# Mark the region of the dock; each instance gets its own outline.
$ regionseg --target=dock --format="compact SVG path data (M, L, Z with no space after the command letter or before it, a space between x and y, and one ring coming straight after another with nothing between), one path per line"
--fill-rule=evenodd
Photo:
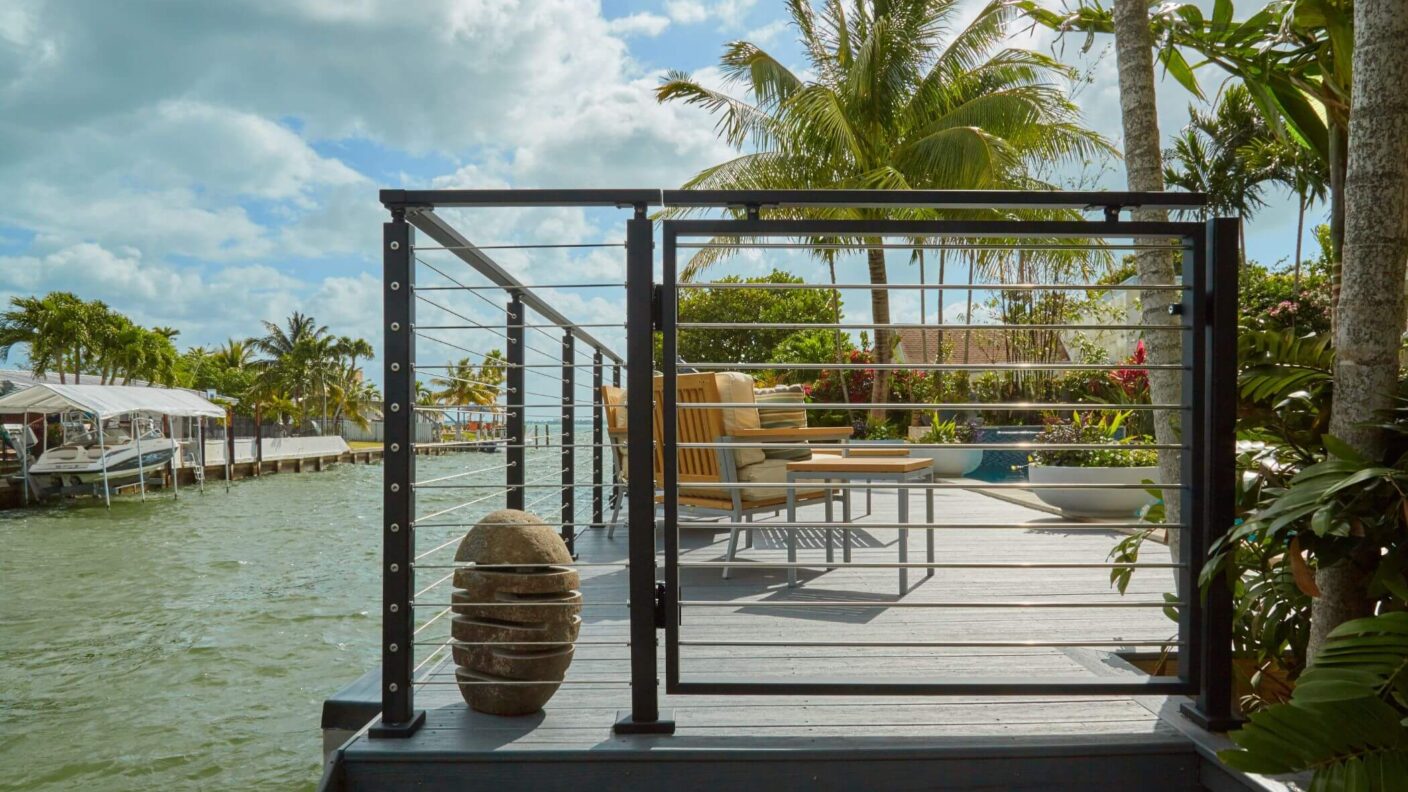
M611 726L630 704L626 528L619 526L612 540L600 529L583 530L577 539L584 602L582 631L567 679L541 714L510 718L474 713L462 701L447 660L432 661L418 677L416 707L427 711L425 727L406 739L373 739L361 730L334 751L324 790L457 789L469 778L486 788L541 791L619 788L687 790L945 788L1159 790L1277 788L1274 782L1233 776L1212 755L1226 739L1197 729L1178 714L1179 698L1156 695L870 697L661 695L660 705L677 724L672 736L618 735ZM893 569L807 569L797 588L786 587L786 570L763 565L786 561L785 532L767 528L782 515L749 524L757 532L727 581L715 567L681 569L682 600L726 604L685 608L680 628L681 680L783 681L799 677L862 675L870 679L1148 680L1122 657L1157 649L1177 632L1161 608L1133 604L1158 601L1173 588L1173 569L1138 569L1124 596L1111 588L1104 568L983 569L985 560L1099 565L1122 533L1081 529L1055 516L967 489L936 492L936 510L943 520L975 525L938 534L937 561L952 564L929 577L911 569L911 591L899 598ZM894 490L875 489L872 512L853 521L854 562L894 562L898 532L865 526L897 522ZM681 563L723 560L729 523L681 525ZM448 638L448 619L440 619L418 637L418 660ZM825 536L818 530L801 537L801 559L821 562ZM909 557L923 558L923 530L910 530ZM448 582L417 599L428 604L448 601ZM894 642L894 647L837 648L836 642ZM811 505L800 519L820 520L822 507ZM1163 560L1163 546L1150 545L1149 560ZM424 605L418 623L440 610ZM999 603L1017 600L1026 607L1002 608ZM914 648L918 640L945 645Z

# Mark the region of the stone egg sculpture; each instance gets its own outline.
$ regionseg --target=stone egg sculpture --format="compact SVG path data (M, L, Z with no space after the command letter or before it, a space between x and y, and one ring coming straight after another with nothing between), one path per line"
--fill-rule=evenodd
M519 510L498 510L486 516L467 533L458 548L454 561L493 566L485 569L470 567L456 569L453 579L451 630L456 677L464 700L473 710L496 715L523 715L538 712L556 692L572 660L581 622L580 580L577 570L557 565L573 562L559 534L536 516Z

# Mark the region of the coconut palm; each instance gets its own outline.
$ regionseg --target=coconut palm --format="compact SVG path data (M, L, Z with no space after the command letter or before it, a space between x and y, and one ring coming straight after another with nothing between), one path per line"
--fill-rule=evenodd
M10 354L16 345L26 345L31 370L37 376L42 376L52 369L58 368L61 381L65 381L64 364L65 351L59 341L57 318L43 297L12 297L10 301L11 307L0 315L0 359L8 360Z
M1015 12L1005 0L990 1L971 23L949 36L961 13L958 0L832 0L816 11L808 0L788 0L790 24L799 32L809 69L800 77L758 45L741 40L728 44L720 65L729 86L745 89L743 98L709 88L681 73L671 72L657 91L657 99L703 106L717 118L717 133L743 154L699 172L684 185L689 189L870 188L885 189L1041 188L1047 186L1033 175L1032 165L1111 152L1105 140L1079 123L1079 111L1058 85L1070 71L1042 54L1001 46ZM865 209L770 211L770 216L864 219L880 216ZM878 239L840 240L867 245L870 283L887 284L885 256ZM872 290L872 319L878 326L890 323L888 289ZM693 258L682 277L692 279L719 257L719 250L705 250ZM892 361L892 332L883 326L876 331L877 361ZM871 398L879 403L888 399L889 372L879 371ZM915 211L909 216L934 217L936 213Z
M335 351L340 356L346 358L346 369L351 370L356 370L358 358L365 360L374 359L374 348L366 339L349 337L344 335L338 338L335 345Z
M308 414L308 399L310 395L321 394L321 384L327 380L327 362L331 359L334 340L330 337L326 326L317 324L312 316L295 311L286 321L284 327L269 321L263 322L267 335L247 340L251 346L269 356L268 360L260 361L261 375L267 389L283 389L297 407L296 413L301 423L306 421Z
M11 299L11 308L0 315L0 359L7 359L14 345L21 344L27 345L31 371L40 376L52 369L58 370L61 383L66 383L67 371L73 373L75 383L81 383L82 370L93 363L92 342L92 329L97 318L109 309L101 302L85 302L70 292L52 292L42 297L16 297Z
M246 341L230 338L222 345L218 347L210 353L212 361L218 366L225 369L243 369L250 365L253 359L253 350L251 345Z

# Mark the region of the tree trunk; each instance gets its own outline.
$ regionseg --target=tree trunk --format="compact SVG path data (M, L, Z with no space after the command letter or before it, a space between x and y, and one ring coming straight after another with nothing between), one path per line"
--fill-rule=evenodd
M835 264L834 259L828 259L828 266L830 279L833 316L833 322L838 326L834 332L834 343L837 366L842 366L846 363L843 346L843 334L839 326L841 322L841 310L839 292L836 288L837 282ZM844 401L849 405L850 401L848 382L849 372L844 368L839 368L837 372ZM847 420L851 420L849 411Z
M1146 0L1113 0L1113 17L1128 187L1134 191L1160 192L1164 189L1156 101L1152 43ZM1173 253L1146 249L1137 256L1137 271L1142 285L1173 284ZM1178 331L1145 330L1145 344L1148 364L1177 364L1181 362L1180 338ZM1151 400L1156 403L1179 403L1182 399L1181 376L1177 370L1153 370L1148 372ZM1174 291L1146 291L1141 294L1142 325L1168 325L1173 319L1166 307L1176 298ZM1153 412L1155 439L1159 444L1179 444L1179 412L1161 409ZM1159 450L1159 480L1176 483L1180 477L1180 460L1177 450ZM1165 516L1169 523L1181 522L1179 490L1164 491ZM1134 209L1131 216L1135 221L1156 222L1168 221L1166 210ZM1182 531L1169 531L1168 547L1174 563L1181 562ZM1142 245L1158 245L1158 240L1137 240Z
M874 356L876 364L887 364L891 362L891 330L881 326L890 324L889 290L884 288L871 289L871 303L875 334ZM884 250L878 247L867 250L870 284L883 286L887 284L887 277ZM891 372L879 365L875 372L872 393L872 403L878 404L887 402L889 398ZM883 408L871 408L870 420L876 422L885 420L887 411ZM879 239L872 242L879 245Z
M1331 293L1330 300L1330 315L1331 335L1335 334L1341 286L1341 276L1345 227L1345 191L1347 160L1347 131L1332 122L1328 123L1329 141L1329 183L1331 255L1330 268Z
M1336 356L1330 432L1370 458L1381 458L1385 450L1384 430L1372 425L1393 405L1399 369L1398 351L1404 326L1405 266L1408 261L1408 97L1401 88L1408 83L1408 52L1402 45L1408 37L1408 16L1402 13L1401 0L1358 0L1354 6L1355 44L1348 153L1344 183L1344 242L1335 338ZM1332 629L1347 620L1372 613L1372 603L1364 589L1378 557L1378 548L1361 546L1349 559L1318 570L1316 579L1322 595L1314 601L1309 652L1312 659Z

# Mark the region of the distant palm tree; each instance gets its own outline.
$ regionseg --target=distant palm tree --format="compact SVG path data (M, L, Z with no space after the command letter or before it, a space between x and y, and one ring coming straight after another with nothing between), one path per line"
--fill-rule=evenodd
M222 345L218 347L210 353L212 360L217 366L227 369L244 369L252 362L254 350L249 342L237 339L230 338Z
M337 354L347 359L346 366L348 370L356 370L358 358L369 360L374 359L374 348L366 339L349 337L344 335L338 338L335 345L335 350Z
M109 310L102 302L85 302L70 292L52 292L42 297L11 297L11 308L0 315L0 358L7 359L14 346L21 343L27 346L31 370L38 377L52 369L57 370L61 383L67 383L66 372L72 371L75 383L81 383L81 375L86 366L92 364L92 329L101 315Z
M717 117L716 130L730 144L746 154L703 170L684 184L687 189L769 189L798 188L953 189L1050 188L1033 174L1033 164L1113 153L1108 142L1079 123L1079 110L1058 84L1070 76L1069 70L1042 54L1002 46L1016 12L1007 0L991 0L967 26L952 34L962 9L952 0L830 0L818 12L809 0L787 0L791 25L798 31L810 68L799 77L756 44L741 40L728 44L720 65L728 83L746 88L747 99L713 90L681 73L672 71L657 91L657 99L703 106ZM881 216L872 209L830 208L823 210L770 211L770 216L867 219ZM870 283L881 287L887 283L885 255L878 238L839 241L867 246ZM890 324L889 291L878 287L871 294L872 319L878 326ZM708 248L693 258L682 275L690 280L724 254ZM892 330L876 328L876 362L892 362ZM889 371L877 370L872 401L888 400ZM911 210L909 217L934 217L938 213Z
M287 392L296 408L300 424L306 422L308 415L308 397L316 392L320 395L327 378L326 364L330 358L333 342L326 326L318 325L313 317L295 311L282 327L273 322L265 321L266 336L249 339L248 344L267 355L270 359L258 362L266 392L281 390Z

